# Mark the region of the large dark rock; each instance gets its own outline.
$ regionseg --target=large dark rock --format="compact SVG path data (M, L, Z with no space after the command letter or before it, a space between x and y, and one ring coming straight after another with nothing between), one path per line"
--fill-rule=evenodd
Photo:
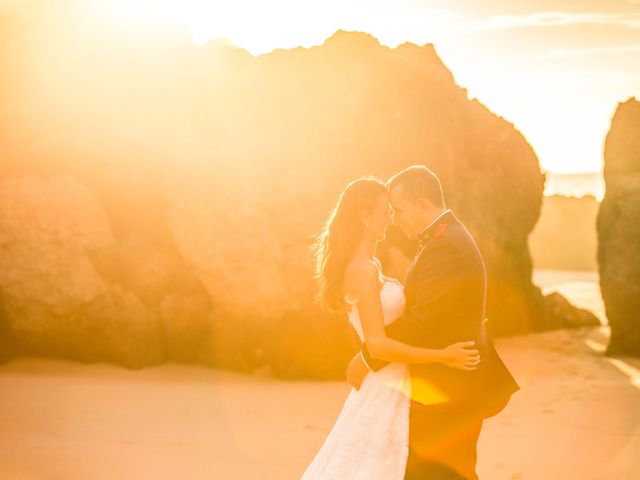
M640 103L633 98L618 106L611 123L611 127L605 142L605 162L604 171L606 186L606 193L600 208L597 225L598 231L598 257L601 288L607 316L611 329L611 337L607 353L611 355L629 355L640 356Z
M56 210L57 202L40 202L45 224L34 224L35 238L19 219L6 243L22 256L10 259L10 272L18 271L24 291L17 291L12 277L0 268L0 285L11 306L7 328L16 330L26 349L47 351L57 336L94 319L99 328L130 321L131 344L118 351L109 341L101 354L130 365L152 364L166 358L246 370L267 364L284 377L341 376L344 360L355 349L345 320L320 312L314 304L313 262L309 247L345 183L367 173L385 178L412 163L425 163L441 177L447 202L474 234L484 255L489 273L488 315L493 333L509 334L573 324L567 309L555 309L531 282L532 265L526 241L539 216L544 180L533 150L513 125L489 110L459 87L430 44L423 47L407 44L391 50L367 34L338 32L319 47L276 52L258 57L218 42L197 48L185 32L147 27L144 38L107 18L84 11L82 26L73 20L83 2L61 2L17 20L2 15L4 29L0 31L0 67L6 80L0 86L0 175L21 186L24 173L38 174L46 192L50 176L66 175L63 201L68 190L90 199L91 212ZM400 275L407 265L403 240L386 252L385 267ZM23 209L13 200L21 190L9 186L0 221L11 225ZM61 352L83 357L82 337L72 337ZM80 244L67 232L86 231L88 240ZM147 335L148 342L137 358L129 354ZM15 312L45 320L22 323ZM81 229L77 220L85 217L95 222ZM42 269L31 251L45 258Z
M21 353L58 356L84 361L115 361L132 368L158 364L168 359L184 361L196 360L201 349L209 348L206 343L211 302L195 275L185 268L184 261L177 252L161 248L143 236L132 233L118 241L114 239L108 218L92 191L70 177L37 178L33 175L0 180L0 283L2 306L0 321L0 358Z

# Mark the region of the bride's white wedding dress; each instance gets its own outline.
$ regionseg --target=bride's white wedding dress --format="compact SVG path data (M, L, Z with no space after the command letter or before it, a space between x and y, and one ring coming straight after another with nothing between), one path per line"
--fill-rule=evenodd
M333 427L320 450L302 476L303 480L333 479L400 480L404 478L408 453L410 386L408 365L393 363L374 373L368 373L359 390L351 390ZM380 296L386 326L403 314L405 304L405 297L402 285L395 280L386 280L381 287ZM363 341L363 334L356 300L345 299L351 305L349 320Z

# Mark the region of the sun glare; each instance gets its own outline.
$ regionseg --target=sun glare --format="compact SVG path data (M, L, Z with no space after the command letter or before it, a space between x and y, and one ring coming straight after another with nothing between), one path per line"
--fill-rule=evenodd
M238 1L232 2L185 0L181 1L173 0L156 1L148 0L116 0L100 2L100 6L105 13L121 22L138 25L143 28L147 25L170 24L183 26L188 30L194 42L201 46L212 40L225 39L255 55L267 53L277 48L294 48L298 46L310 46L320 44L335 31L336 20L334 8L320 8L289 1L262 2L258 1ZM291 18L297 19L292 23Z
M294 48L300 46L307 47L320 44L335 31L336 19L333 15L333 9L324 7L313 12L313 6L302 6L295 2L262 2L243 1L237 2L192 3L188 12L184 12L184 22L196 44L202 45L211 40L223 38L231 40L235 45L244 49L254 55L264 54L278 48Z
M103 12L108 14L118 20L128 23L135 23L141 26L146 24L151 25L166 23L169 24L184 24L188 19L191 13L189 2L180 2L173 0L112 0L100 2L99 6Z

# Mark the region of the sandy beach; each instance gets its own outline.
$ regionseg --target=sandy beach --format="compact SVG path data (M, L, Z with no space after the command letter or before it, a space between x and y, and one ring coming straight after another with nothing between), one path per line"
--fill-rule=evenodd
M0 366L0 479L8 479L190 479L297 479L316 452L336 417L350 387L344 382L286 382L273 380L262 375L247 376L200 367L171 364L136 372L105 364L88 365L41 358L15 359ZM557 331L497 340L497 347L522 387L504 412L486 422L480 439L478 472L484 480L521 479L562 480L633 479L640 476L640 360L603 358L608 332L607 326L596 328ZM592 309L600 316L603 312L595 275L570 272L536 272L536 281L547 290L557 289L579 305Z

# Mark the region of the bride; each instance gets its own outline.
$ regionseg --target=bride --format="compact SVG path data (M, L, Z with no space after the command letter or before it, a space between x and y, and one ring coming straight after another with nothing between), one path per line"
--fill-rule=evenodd
M316 247L319 298L328 309L347 312L349 321L373 356L393 363L375 373L370 372L358 389L351 390L333 427L320 450L302 476L303 480L332 479L374 479L399 480L404 478L408 454L409 428L410 384L407 363L428 363L437 362L459 369L474 370L479 362L479 351L471 348L474 342L459 342L439 350L414 347L386 337L384 327L402 315L405 304L403 286L396 280L383 275L379 261L374 256L376 243L383 238L386 226L390 223L391 215L386 186L381 180L371 177L363 177L352 182L345 188L319 237Z

